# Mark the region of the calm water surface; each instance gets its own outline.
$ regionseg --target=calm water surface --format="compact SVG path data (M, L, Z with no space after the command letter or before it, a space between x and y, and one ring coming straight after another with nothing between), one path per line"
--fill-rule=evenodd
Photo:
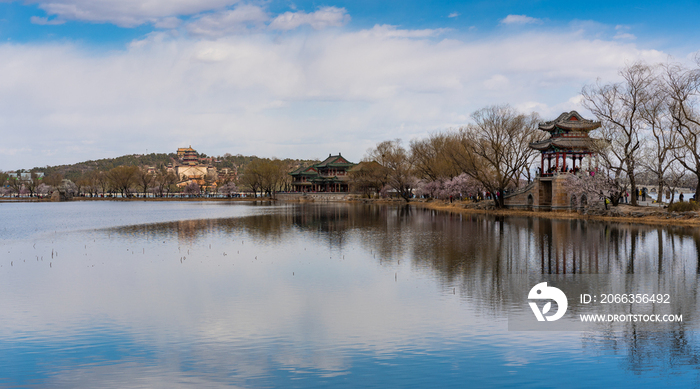
M641 332L635 330L578 332L508 331L508 313L522 308L503 293L512 274L639 274L669 285L679 297L690 320L698 310L697 285L700 230L687 228L665 228L580 221L454 215L404 207L349 205L255 205L185 202L0 203L0 387L412 387L589 387L700 386L700 340L690 324L680 324L669 331Z

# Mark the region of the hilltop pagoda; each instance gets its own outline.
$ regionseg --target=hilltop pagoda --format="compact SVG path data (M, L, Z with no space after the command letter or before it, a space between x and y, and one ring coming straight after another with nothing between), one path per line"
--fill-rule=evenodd
M583 158L594 154L593 147L595 140L589 137L589 132L600 127L600 122L584 119L575 111L563 113L555 120L539 124L539 129L550 133L550 138L542 141L531 143L530 147L541 152L541 161L540 172L542 176L552 175L556 172L567 172L567 158L571 158L571 172L580 169ZM545 171L545 158L547 162L547 168ZM577 159L579 163L577 168Z

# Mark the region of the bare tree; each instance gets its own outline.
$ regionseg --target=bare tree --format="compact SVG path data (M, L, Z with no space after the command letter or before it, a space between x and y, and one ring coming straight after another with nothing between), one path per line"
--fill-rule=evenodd
M527 115L517 113L514 109L507 105L484 108L473 113L472 117L475 123L466 127L460 128L455 148L451 150L450 157L459 169L475 179L488 191L492 193L497 207L503 207L503 193L509 187L518 185L521 172L528 168L532 159L536 155L536 151L530 148L528 144L542 139L544 135L538 128L539 117L535 112Z
M0 195L4 196L10 192L9 183L8 185L9 174L5 172L1 171L0 172Z
M354 191L360 192L369 199L373 193L378 193L383 187L387 185L390 170L374 161L364 161L355 166L348 171L349 182Z
M262 159L256 158L250 162L246 165L242 176L240 180L241 184L247 187L253 191L254 197L256 197L258 192L262 192L263 181L262 164Z
M165 193L169 194L172 186L177 183L178 179L177 175L164 167L157 171L154 182L156 190L159 196L163 197Z
M84 181L85 179L85 189L90 195L92 197L96 196L98 189L98 181L97 176L99 172L95 170L86 172L83 176Z
M289 168L287 164L283 161L274 158L272 159L264 159L259 167L259 173L261 174L262 182L262 191L272 198L275 198L276 192L281 190L283 188L288 175Z
M9 187L11 193L15 193L20 194L20 193L22 189L22 181L20 177L21 172L17 171L16 175L8 177L7 183Z
M135 172L134 180L136 184L144 194L146 197L148 192L149 187L153 184L155 179L155 175L149 172L147 168L141 167Z
M216 173L212 171L206 174L203 178L204 182L204 188L207 193L212 193L212 192L216 193L217 189L217 185L216 184L218 177Z
M45 184L46 184L57 189L60 185L63 179L63 176L59 173L53 173L49 175L43 180Z
M670 115L668 95L663 85L658 78L650 88L651 93L649 98L643 104L640 111L642 120L646 125L648 137L650 141L645 144L642 151L641 165L656 178L660 202L664 186L664 182L668 169L674 162L676 158L674 153L679 146L679 129Z
M675 156L678 162L686 169L691 172L698 178L695 191L695 198L700 200L700 113L698 105L700 101L700 69L689 69L677 64L665 66L665 85L670 101L670 113L680 139L680 147L675 150Z
M430 181L450 179L457 176L461 173L449 157L449 149L452 143L456 140L453 134L443 133L433 133L426 139L410 141L410 151L413 162L415 173L419 178L426 179Z
M42 178L36 173L31 171L29 179L23 182L24 186L25 187L28 192L29 190L30 197L33 197L37 187L41 184L41 180Z
M121 192L123 198L130 196L130 192L131 186L135 183L136 175L139 170L139 168L135 166L119 166L112 169L106 173L107 178L110 183L117 191Z
M643 137L639 134L645 125L642 115L642 109L653 96L653 87L655 83L654 68L642 63L636 63L622 69L619 73L625 82L601 85L599 82L591 86L585 86L582 91L583 105L595 115L601 123L599 134L609 143L609 147L599 153L605 163L607 170L612 171L617 181L625 174L629 180L632 193L636 191L637 185L635 176L643 142ZM632 205L637 205L636 196L632 196Z
M109 187L110 183L107 173L102 171L98 171L95 175L95 179L98 186L102 194L106 193Z
M90 171L86 173L82 173L74 182L77 188L77 195L80 196L86 192L86 191L90 191L91 180L89 176Z
M670 195L669 200L669 207L675 200L675 193L677 189L687 181L688 174L688 170L681 165L674 163L669 166L665 173L664 179L664 183ZM662 199L663 192L659 192L658 197L659 201L663 200Z
M413 173L413 168L412 159L407 151L401 144L401 140L397 139L392 141L385 141L378 144L375 148L368 150L367 155L363 161L368 162L375 161L388 171L387 178L388 185L401 197L408 203L413 195L413 189L417 183L417 180Z

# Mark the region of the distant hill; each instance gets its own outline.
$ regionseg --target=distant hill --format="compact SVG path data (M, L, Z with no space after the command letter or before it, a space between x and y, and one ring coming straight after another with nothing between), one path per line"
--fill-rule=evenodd
M31 171L43 172L47 176L57 173L61 174L64 178L75 180L87 172L95 170L100 171L107 171L119 166L153 166L157 168L163 167L178 160L176 153L153 153L149 154L138 154L126 155L114 158L108 158L96 160L92 160L69 165L63 165L43 167L34 167ZM222 156L214 157L215 162L214 165L217 169L227 168L232 169L237 168L240 172L248 163L260 157L254 156L232 155L227 153ZM307 165L319 161L289 159L285 159L291 167L297 167L303 165ZM200 157L207 157L207 154L199 154Z
M118 166L154 166L158 167L165 166L173 162L177 159L177 154L173 153L168 154L160 153L153 153L144 155L137 154L121 156L120 157L86 161L70 165L63 165L44 167L36 167L30 170L44 172L45 176L55 173L59 173L68 179L75 180L83 174L91 170L106 171Z

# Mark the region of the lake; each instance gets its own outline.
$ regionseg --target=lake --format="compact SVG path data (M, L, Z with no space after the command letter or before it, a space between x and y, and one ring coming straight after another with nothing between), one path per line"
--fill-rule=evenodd
M0 235L0 387L105 388L142 387L378 387L619 387L700 385L700 341L697 330L700 231L696 228L660 227L587 221L449 214L414 207L341 204L295 204L196 202L141 202L97 201L56 203L2 203ZM634 282L672 296L673 307L683 314L684 322L641 330L635 323L573 331L521 331L510 328L516 315L533 315L525 301L533 280L558 277L590 287L592 280L601 277L636 277ZM571 313L584 308L571 297ZM514 286L524 279L528 290Z

